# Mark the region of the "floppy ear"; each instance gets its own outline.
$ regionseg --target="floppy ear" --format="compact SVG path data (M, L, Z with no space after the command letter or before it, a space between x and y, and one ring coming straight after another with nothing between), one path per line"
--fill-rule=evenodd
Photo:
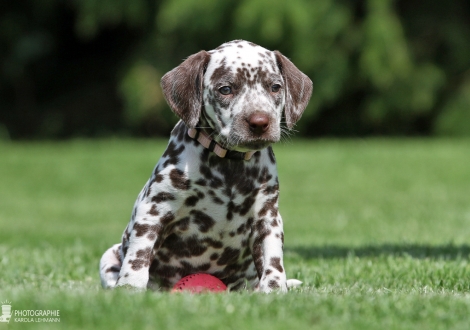
M275 51L275 53L277 64L280 69L283 76L286 87L286 91L285 95L286 99L285 106L285 115L288 129L292 129L296 122L299 120L309 101L312 93L313 85L309 77L304 74L288 59L278 51Z
M188 127L193 128L197 125L199 118L203 101L203 76L208 63L210 59L210 54L205 51L200 51L186 59L182 64L165 74L161 80L161 84L164 96L172 111L182 119Z

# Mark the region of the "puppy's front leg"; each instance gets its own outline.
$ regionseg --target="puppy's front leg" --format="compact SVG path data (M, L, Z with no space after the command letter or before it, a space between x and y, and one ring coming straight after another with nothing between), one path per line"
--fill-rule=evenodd
M175 213L181 206L181 198L177 196L178 191L174 189L170 189L171 185L165 184L164 175L158 174L156 179L149 181L139 197L134 208L133 218L130 223L123 238L123 243L122 250L124 258L117 283L117 286L129 286L138 290L146 290L149 278L149 268L155 254L155 249L161 244L162 234L167 226L175 220Z
M283 264L283 244L284 240L283 227L283 222L278 210L278 190L263 189L262 192L263 200L260 208L256 210L257 220L254 221L252 229L251 247L254 262L259 278L259 285L258 290L267 293L276 290L283 292L287 292L286 276ZM276 178L275 184L270 187L278 187Z
M260 280L258 290L262 292L268 293L274 290L282 292L287 292L286 276L283 264L283 237L282 226L272 227L266 220L259 220L255 226L256 227L253 238L253 257L258 276Z

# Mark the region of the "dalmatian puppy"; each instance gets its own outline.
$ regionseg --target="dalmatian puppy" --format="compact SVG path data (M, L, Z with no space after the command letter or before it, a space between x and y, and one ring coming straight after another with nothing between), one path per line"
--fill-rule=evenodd
M312 81L279 51L271 51L247 41L236 40L224 44L212 51L201 51L189 57L181 64L163 76L161 83L164 95L170 107L181 119L172 131L168 146L136 200L130 221L123 233L121 243L114 245L103 254L100 263L101 284L104 288L129 287L139 290L151 289L168 290L182 277L196 273L208 273L222 280L231 290L248 289L268 293L272 291L286 292L288 287L301 283L296 280L287 280L283 260L283 222L278 210L279 188L275 157L270 145L279 141L284 130L292 129L303 113L312 93Z

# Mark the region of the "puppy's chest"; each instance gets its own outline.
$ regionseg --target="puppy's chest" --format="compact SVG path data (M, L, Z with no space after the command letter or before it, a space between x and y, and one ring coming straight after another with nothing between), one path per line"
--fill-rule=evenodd
M258 199L259 189L259 184L255 184L245 191L240 191L240 180L226 180L223 174L212 169L210 174L195 176L191 176L191 188L185 192L183 205L176 213L174 222L166 228L161 245L155 252L155 259L158 263L158 269L176 267L181 275L197 271L209 271L217 274L222 278L234 273L237 269L242 270L251 263L250 241L254 219L254 210ZM169 277L162 272L159 277Z
M179 157L178 168L178 176L186 184L171 184L175 187L185 187L180 189L177 197L181 202L181 207L174 211L175 219L165 229L160 242L156 247L153 268L160 278L175 279L174 274L183 275L200 271L216 273L220 279L240 271L245 272L252 262L250 244L256 212L265 202L271 189L267 189L270 183L275 188L277 183L270 167L267 151L262 151L255 155L252 162L222 160L197 146L186 145ZM162 183L166 182L167 174L170 179L173 168L164 168L159 172ZM158 194L156 189L150 189L154 194Z
M235 274L246 271L252 263L252 255L249 242L252 234L253 217L234 215L231 220L226 219L225 212L220 212L220 208L213 208L204 207L205 203L201 203L201 208L188 210L187 215L179 219L171 226L165 236L161 246L155 252L152 272L158 275L162 285L170 287L180 278L188 274L200 272L207 272L214 274L222 280L226 280Z
M213 256L228 247L237 249L247 247L253 223L253 210L256 200L255 195L243 196L239 194L229 197L219 191L215 191L207 187L206 188L198 187L186 199L185 204L178 212L174 223L167 228L162 246L163 249L167 249L173 255L181 257L198 257L204 259L216 258Z

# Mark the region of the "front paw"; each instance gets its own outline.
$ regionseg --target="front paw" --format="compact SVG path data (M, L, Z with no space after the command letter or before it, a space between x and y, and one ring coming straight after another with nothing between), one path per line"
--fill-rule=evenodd
M268 293L274 292L281 293L285 293L288 291L287 286L286 280L276 279L268 279L264 281L259 282L259 288L258 286L259 292Z
M131 275L127 274L127 275L120 277L119 278L117 282L116 288L121 288L139 292L144 291L146 291L147 287L148 277L142 276L137 276L140 274L135 274Z

